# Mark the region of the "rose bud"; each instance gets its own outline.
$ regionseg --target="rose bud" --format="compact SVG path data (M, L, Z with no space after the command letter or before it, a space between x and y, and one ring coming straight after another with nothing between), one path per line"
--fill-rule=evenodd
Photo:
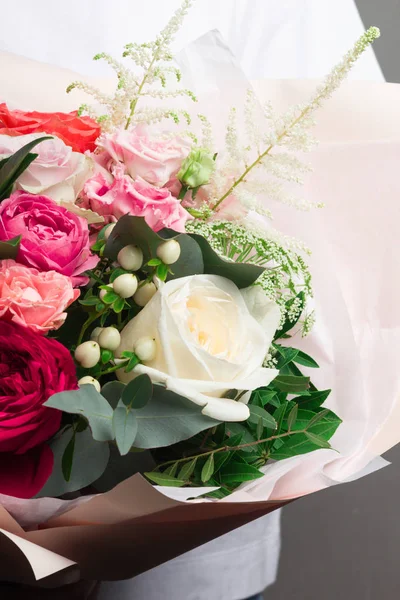
M142 250L138 247L134 245L128 245L122 248L118 254L117 259L122 268L131 271L136 271L140 269L143 263L143 254Z
M211 154L203 150L193 150L183 162L180 170L177 175L177 179L187 188L193 189L208 183L215 167L215 162Z
M119 347L121 339L119 331L114 327L105 327L98 337L98 343L101 348L109 350L114 351Z
M138 288L137 292L135 293L133 298L135 302L138 306L144 307L151 299L158 290L153 282L146 282Z
M138 281L136 276L133 274L126 273L128 274L123 274L116 278L113 285L114 292L123 298L128 298L132 297L135 293L137 289L138 285Z
M134 347L134 351L138 358L143 362L150 361L154 359L156 355L157 348L156 343L154 339L148 336L143 337L139 338Z
M179 259L181 252L180 244L175 240L171 239L163 243L158 247L156 252L157 256L164 264L169 265L175 263Z
M98 343L94 341L88 341L81 344L76 348L74 356L76 360L82 367L87 368L92 368L99 362L100 358L100 347Z
M100 392L101 388L100 384L98 380L90 376L85 376L78 380L78 384L79 386L89 384L94 386L96 390L96 391Z

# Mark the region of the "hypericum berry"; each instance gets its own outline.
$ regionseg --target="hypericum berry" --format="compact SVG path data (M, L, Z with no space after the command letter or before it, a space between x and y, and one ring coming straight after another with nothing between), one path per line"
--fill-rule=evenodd
M103 299L108 292L110 290L102 289L101 289L99 294L100 300L104 300ZM109 286L107 287L114 288L113 283L110 283L106 285Z
M98 392L100 392L101 388L100 384L98 380L90 376L85 376L78 380L78 384L79 386L87 384L93 385Z
M107 241L109 238L112 232L116 225L116 223L111 223L107 228L104 233L104 239Z
M155 358L157 349L155 339L148 336L143 337L139 338L134 347L134 351L137 356L140 360L144 362L153 360Z
M114 327L105 327L101 332L98 338L98 342L101 348L109 350L114 351L118 348L121 342L121 337L119 331Z
M143 254L142 250L138 247L134 245L128 245L123 248L119 251L117 258L118 262L123 269L131 271L136 271L140 269L143 263Z
M171 239L159 245L156 253L158 258L165 264L169 265L175 263L179 259L181 252L180 244L175 240Z
M113 284L113 288L114 292L123 298L128 298L132 297L135 293L138 287L138 281L135 275L130 273L126 273L119 276L114 280Z
M144 307L151 299L154 295L156 293L157 289L153 282L146 282L138 288L137 292L135 293L133 298L135 302L138 306Z
M100 334L103 330L105 328L100 327L96 327L92 332L90 336L90 338L93 342L94 341L98 342L98 338Z
M75 351L75 359L82 367L87 368L92 368L99 362L100 358L100 348L99 344L95 341L88 341L78 345Z

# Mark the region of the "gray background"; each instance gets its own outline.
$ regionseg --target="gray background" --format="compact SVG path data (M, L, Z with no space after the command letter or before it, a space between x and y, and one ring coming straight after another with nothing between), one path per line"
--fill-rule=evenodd
M397 600L400 596L400 445L386 454L385 458L394 464L357 482L340 486L312 495L289 506L283 512L283 547L277 583L265 592L265 600L377 600ZM380 27L382 35L375 45L376 55L387 81L400 83L400 0L355 0L365 26L376 25Z

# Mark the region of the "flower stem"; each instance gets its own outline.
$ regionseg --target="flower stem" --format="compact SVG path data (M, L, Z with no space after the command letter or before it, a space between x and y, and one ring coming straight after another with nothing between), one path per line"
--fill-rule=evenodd
M99 374L99 377L115 372L120 369L126 367L129 362L129 360L126 360L126 361L114 366L110 367Z
M202 453L196 455L192 455L176 460L171 460L158 465L157 469L163 468L173 464L208 456L214 454L221 452L232 451L236 451L245 448L268 442L274 440L283 438L292 435L305 433L306 429L301 430L291 431L285 433L273 436L263 439L256 441L243 444L236 446L225 446Z
M102 315L104 311L105 310L91 314L83 324L77 341L77 346L81 344L88 327Z

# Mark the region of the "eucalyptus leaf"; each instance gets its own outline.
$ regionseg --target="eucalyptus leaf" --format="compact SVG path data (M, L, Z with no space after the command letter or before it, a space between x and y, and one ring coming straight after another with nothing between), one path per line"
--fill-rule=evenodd
M135 447L148 449L169 446L192 437L202 431L217 426L219 422L201 414L201 408L189 400L170 391L159 385L154 385L152 400L143 408L134 412L138 421L138 431L135 441Z
M83 416L88 420L92 433L94 439L98 441L106 441L113 440L114 436L112 427L113 409L104 397L90 384L80 386L78 390L60 392L50 397L44 405L50 408L57 409L70 414L77 414Z
M135 413L121 403L114 411L112 422L116 443L121 455L122 456L126 455L132 447L138 430L138 424Z
M103 493L110 490L123 481L135 474L153 470L157 466L150 452L141 450L136 452L132 451L122 457L115 443L110 445L110 457L106 468L103 474L92 485L98 491Z
M146 374L142 374L128 383L122 393L121 399L124 405L132 408L139 409L143 408L148 402L151 399L153 391L153 386L150 377Z
M190 237L196 241L200 247L202 252L204 264L204 272L208 274L214 274L229 279L240 288L246 288L253 284L262 274L265 270L265 268L247 263L238 263L226 260L217 254L211 247L208 241L198 234L190 234Z
M54 465L52 473L50 477L38 495L38 497L57 497L83 489L99 478L106 469L110 453L108 444L95 441L92 436L90 429L86 429L80 433L76 433L71 464L69 481L66 481L63 474L62 461L68 446L71 442L72 434L72 428L69 427L57 435L49 444L54 456Z
M111 381L107 383L103 386L101 391L101 395L104 396L114 410L118 404L126 385L124 383L114 380L116 381Z

